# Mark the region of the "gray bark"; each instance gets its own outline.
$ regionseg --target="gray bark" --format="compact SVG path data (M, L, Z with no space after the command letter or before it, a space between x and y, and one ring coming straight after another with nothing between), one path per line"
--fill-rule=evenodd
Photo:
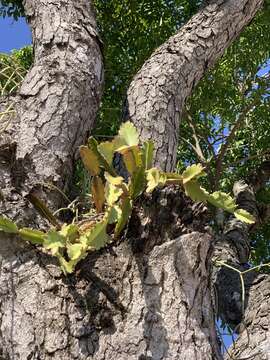
M30 247L20 246L16 238L7 242L3 235L0 240L2 260L0 277L1 289L0 347L4 359L64 359L113 359L117 360L136 359L219 359L209 285L209 269L213 237L202 225L201 211L181 194L172 188L155 195L153 199L146 199L142 205L137 207L131 219L126 241L109 249L88 257L75 275L68 278L62 276L52 259ZM170 213L178 209L178 216L168 218L167 210L156 207L158 201L162 202L167 201ZM170 233L173 229L175 238L170 241Z
M140 131L140 135L143 140L151 139L155 142L156 156L156 164L161 168L168 171L173 170L175 166L179 134L179 122L185 101L191 94L193 89L209 67L213 65L229 45L240 33L244 26L248 24L263 4L263 0L220 0L214 1L199 12L176 34L156 50L135 77L130 86L127 95L128 113L127 117L131 119Z
M40 183L53 184L65 191L69 184L72 173L74 158L79 145L83 143L94 124L102 92L103 76L103 63L93 10L89 1L81 0L75 2L67 0L59 0L55 2L48 2L28 0L24 2L26 16L32 29L35 60L33 65L23 82L14 106L17 113L13 120L9 129L1 136L0 143L2 156L5 160L2 166L4 173L0 180L1 189L5 199L0 205L0 212L17 219L25 218L28 206L23 196L33 190L40 192ZM57 192L51 192L49 203L57 208L62 199ZM34 226L36 219L30 211L27 222Z
M66 278L62 276L54 260L37 249L17 239L0 234L0 359L35 359L149 359L220 359L214 325L214 317L210 294L210 264L213 236L206 226L208 219L205 210L195 205L174 189L169 188L143 200L134 210L124 242L88 257L80 266L74 275ZM60 0L49 2L25 0L25 8L34 33L35 63L22 86L13 125L0 141L0 185L5 199L0 204L0 212L34 226L39 224L23 195L39 187L39 182L52 182L63 189L68 185L76 148L82 141L93 124L100 98L102 78L102 60L93 16L87 0ZM146 139L151 133L158 148L157 158L167 169L173 167L177 137L177 117L185 99L204 72L221 54L232 40L252 18L262 2L258 0L234 1L218 1L196 15L186 27L153 55L133 82L128 95L130 116ZM57 207L60 200L53 194L50 200ZM159 70L164 76L155 77ZM148 117L150 106L154 113ZM167 157L165 162L162 151Z
M60 184L62 189L70 176L74 159L74 154L80 144L86 139L87 133L93 126L101 96L101 87L103 80L103 66L93 10L89 1L83 0L74 1L62 0L50 2L25 0L24 4L27 17L32 30L35 60L22 85L20 91L21 100L16 108L19 116L20 122L19 130L16 139L17 145L16 160L24 162L24 168L27 172L28 182L32 184L39 181L49 181Z
M270 341L269 343L270 334L270 278L269 274L253 274L247 278L245 282L246 294L247 299L245 312L240 325L239 328L240 333L234 347L231 347L228 355L226 359L234 358L238 359L246 358L254 360L268 360L270 353Z
M42 194L41 184L53 184L65 191L70 181L74 160L78 147L86 138L87 134L94 124L102 92L103 76L103 63L92 4L87 0L72 1L62 0L51 2L24 0L26 15L32 30L35 61L23 82L17 97L2 99L0 107L4 108L8 103L13 103L16 111L7 130L0 134L0 181L1 193L0 212L25 224L37 226L36 218L24 196L31 191L37 191ZM58 192L51 192L50 201L57 209L61 201Z
M204 9L191 19L178 33L157 49L133 80L128 92L128 115L140 130L141 139L153 139L157 150L156 157L156 165L168 171L174 169L178 139L179 120L185 101L208 67L210 67L223 52L224 48L237 36L245 24L247 24L262 4L262 1L219 1L212 4ZM227 269L215 270L212 276L216 288L217 304L216 314L238 332L241 327L246 329L239 337L234 350L232 356L248 357L256 359L268 359L270 353L267 341L270 320L265 309L268 305L267 275L265 281L261 282L261 302L257 294L260 281L253 273L246 277L246 303L244 318L242 313L241 290L239 275ZM213 260L219 259L241 270L245 270L250 253L249 227L234 219L227 223L223 236L217 238ZM251 190L241 190L237 189L236 193L240 206L254 214L259 221L257 205ZM269 179L269 166L260 172L260 176L250 179L255 190L259 188L265 180ZM246 341L250 331L252 340ZM211 31L206 25L211 23ZM262 293L266 298L264 303ZM262 313L264 318L260 318Z
M16 112L9 127L0 137L0 186L1 190L0 213L15 219L18 223L34 227L47 226L37 215L25 197L31 191L38 191L39 195L44 195L40 183L53 184L65 191L70 181L74 159L78 146L85 140L87 133L93 126L101 97L103 78L103 63L92 6L89 0L60 0L52 2L25 0L24 3L26 16L32 29L35 60L33 66L27 75L16 98L2 101L1 106L14 101ZM29 309L38 310L43 301L49 300L46 296L42 297L43 291L37 284L43 281L45 288L51 283L46 269L46 282L42 276L43 266L34 261L39 253L18 240L1 234L0 259L0 287L1 291L0 310L0 358L5 360L10 359L35 359L40 357L39 352L30 346L29 354L25 355L29 342L37 347L47 324L41 314L39 326L31 320ZM61 316L59 316L59 323L57 334L51 329L47 336L47 343L61 342ZM50 191L47 200L57 209L62 199L57 192ZM57 306L61 293L54 300L43 314L46 319L47 313L51 311L49 318L58 316L52 309ZM20 285L13 281L13 275L18 267L22 276ZM5 324L5 317L10 309L11 317ZM25 307L21 303L20 298L24 297ZM28 322L31 328L27 327Z
M216 313L222 320L231 326L239 336L234 345L230 348L226 358L230 359L230 357L244 359L265 360L269 359L270 351L269 343L270 327L270 276L266 274L261 274L255 271L250 272L244 275L244 280L245 300L243 305L242 298L242 287L239 275L234 271L225 267L220 268L214 268L212 275L213 282L215 287L216 305ZM246 271L249 267L248 263L250 254L250 227L235 219L231 219L226 224L222 235L217 237L215 248L213 255L213 261L220 260L241 271ZM234 194L240 207L245 209L252 213L256 218L258 223L260 222L260 216L254 194L254 189L243 182L237 182L234 187ZM250 179L257 190L269 179L269 172L264 171L265 163L258 171L258 176Z

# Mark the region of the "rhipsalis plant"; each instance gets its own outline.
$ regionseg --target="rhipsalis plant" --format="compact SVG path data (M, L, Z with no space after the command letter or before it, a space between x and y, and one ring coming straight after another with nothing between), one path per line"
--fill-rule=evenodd
M221 192L215 192L210 194L199 184L198 179L205 175L202 165L195 164L187 168L182 174L172 173L165 173L156 168L152 168L152 164L154 148L152 141L147 141L140 145L138 134L134 125L130 122L126 122L121 127L117 136L110 142L103 142L98 144L94 138L90 138L87 145L80 147L80 154L84 165L92 178L91 185L91 192L97 215L95 221L92 217L77 223L64 224L60 227L54 227L46 233L41 231L26 228L18 229L15 223L4 217L0 217L0 231L19 235L22 239L41 246L58 258L61 268L65 274L73 272L76 265L81 259L85 258L88 252L98 250L115 240L119 236L129 220L134 202L144 191L151 193L155 188L172 184L181 185L188 196L193 200L211 204L235 215L238 219L247 223L254 223L254 217L246 211L238 208L233 198L228 194ZM120 153L129 175L127 180L117 174L113 166L114 153Z
M31 65L33 60L33 51L31 46L27 46L19 50L13 50L10 56L4 53L0 53L0 96L2 96L14 93L18 88L25 77L27 72ZM1 13L1 4L0 6L0 15Z

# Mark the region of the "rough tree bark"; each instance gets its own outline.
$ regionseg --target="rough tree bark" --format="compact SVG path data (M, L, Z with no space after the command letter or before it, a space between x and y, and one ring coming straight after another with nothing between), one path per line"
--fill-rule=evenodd
M220 317L235 330L239 335L236 342L227 355L227 358L233 358L261 360L265 360L269 359L270 349L269 343L270 327L270 286L269 288L270 278L268 274L261 274L254 271L244 275L244 287L245 293L244 312L243 314L242 291L243 288L241 284L239 274L225 267L221 269L217 268L213 270L212 277L216 292L216 310ZM248 263L250 254L250 227L235 219L232 219L226 223L222 236L217 236L215 248L213 254L213 261L220 260L241 271L246 271L249 267ZM252 184L249 186L243 182L237 182L234 187L234 194L240 207L245 209L254 214L258 222L260 222L260 214L254 194L254 189L258 190L263 187L270 177L270 170L269 163L263 163L256 177L250 179Z
M14 102L17 115L12 122L12 128L1 137L0 143L3 155L10 150L12 161L7 161L7 167L1 175L1 188L7 201L0 205L0 210L6 214L17 218L21 217L24 200L20 195L24 195L31 190L38 188L41 183L52 183L62 189L67 187L71 178L75 154L79 146L86 138L89 131L93 126L101 97L103 78L103 63L93 10L87 0L74 1L64 0L51 2L24 0L25 12L32 30L34 51L34 64L28 73ZM57 208L59 200L54 192L52 202Z
M37 249L17 239L0 234L0 356L2 360L14 359L141 359L221 359L216 336L213 309L210 294L210 274L214 237L207 225L207 211L200 206L192 204L178 189L169 188L156 192L152 197L143 199L135 208L125 237L120 243L88 257L73 276L63 277L54 260ZM4 199L0 205L0 211L18 221L37 226L38 222L24 197L29 191L40 191L39 183L52 182L63 189L68 185L74 156L77 147L93 124L101 94L102 74L102 59L92 11L88 0L59 0L52 2L25 0L25 9L32 27L35 51L35 63L24 82L19 95L16 116L12 127L0 141L0 184ZM174 165L177 140L178 121L184 101L208 67L212 65L260 8L262 0L217 0L197 14L181 31L155 52L135 78L128 92L129 113L144 138L154 137L158 149L156 159L163 168L169 169ZM53 194L49 200L57 207L61 199Z

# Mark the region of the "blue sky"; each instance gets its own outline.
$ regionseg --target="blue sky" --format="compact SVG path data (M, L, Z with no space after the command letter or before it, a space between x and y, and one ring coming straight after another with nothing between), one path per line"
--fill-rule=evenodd
M22 18L16 21L11 18L6 17L6 19L0 18L0 52L8 53L13 49L18 49L26 45L31 44L32 40L31 39L31 33L29 28L24 19Z

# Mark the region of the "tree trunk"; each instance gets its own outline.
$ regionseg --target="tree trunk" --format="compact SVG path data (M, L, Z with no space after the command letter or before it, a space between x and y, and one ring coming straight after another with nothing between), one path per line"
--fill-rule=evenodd
M109 359L121 360L132 359L219 359L214 320L211 303L209 283L209 266L213 238L202 225L202 212L180 193L172 189L166 189L138 204L131 219L125 242L88 257L75 275L67 278L63 277L51 258L31 248L19 247L17 240L8 240L1 238L1 251L3 258L1 269L1 347L4 359ZM162 203L163 207L156 207L156 203Z
M33 66L27 75L16 98L5 101L15 103L16 115L12 118L11 127L0 137L0 184L1 190L0 213L15 219L18 223L34 227L47 226L36 214L26 197L31 190L43 195L42 183L48 187L55 185L65 191L70 182L75 154L79 145L85 140L87 133L93 126L101 97L103 78L103 63L92 6L89 0L59 0L52 2L25 0L24 5L26 15L32 29L35 60ZM0 287L1 291L0 310L0 353L2 359L36 359L47 356L44 349L43 356L40 347L47 324L50 330L47 334L45 342L52 349L60 343L60 348L64 347L61 320L65 321L65 317L61 317L61 310L58 306L61 301L61 293L52 298L45 295L54 279L48 269L52 268L59 278L60 274L55 265L46 267L40 263L39 259L44 257L38 251L11 237L1 234L0 259ZM51 315L47 319L56 319L51 328L46 322L47 312L40 312L40 322L35 329L35 320L31 316L31 310L36 314L42 304ZM62 200L57 191L49 191L47 198L52 206L58 208ZM53 313L54 307L60 313Z
M80 0L75 2L68 0L59 0L55 2L48 2L26 0L24 3L26 16L32 29L34 52L35 57L33 66L28 73L15 100L16 115L12 120L12 126L0 139L0 148L2 156L5 161L2 166L4 172L0 180L1 188L5 201L0 204L0 212L19 220L24 219L24 223L28 223L34 226L37 219L30 212L27 221L25 211L28 207L24 197L31 191L41 191L40 186L44 184L48 186L52 184L65 191L69 185L72 174L74 159L79 145L83 143L94 124L102 92L103 76L103 63L93 10L88 0ZM57 209L62 199L56 191L50 191L51 205Z
M33 66L27 75L20 90L21 100L17 107L20 123L19 130L16 138L17 146L16 158L23 161L24 170L27 171L28 182L31 186L39 181L50 181L61 185L66 184L72 173L74 154L86 138L87 134L94 124L101 97L101 87L103 79L103 63L97 34L94 14L89 1L85 0L72 1L68 0L59 0L55 2L47 2L26 0L24 4L27 17L32 29L35 60Z
M88 257L78 268L77 273L67 278L62 275L54 259L16 238L0 234L0 359L36 359L141 359L220 359L210 292L210 263L214 236L206 225L208 220L206 210L195 205L176 189L169 188L154 193L152 198L144 198L134 210L124 241ZM100 98L102 83L102 58L96 33L94 17L88 0L60 0L49 2L25 0L25 10L33 30L35 62L23 84L17 102L17 116L13 122L13 128L7 131L0 144L0 183L4 199L0 205L1 212L20 222L37 227L40 222L23 196L34 190L41 192L40 183L52 183L63 189L68 186L76 149L93 125ZM263 1L257 0L223 0L208 6L192 19L178 34L157 50L135 78L128 93L129 113L144 138L154 137L157 147L157 162L167 169L171 169L175 161L179 115L185 100L206 70L224 51L228 45L255 14ZM58 208L61 199L54 192L48 196L51 204Z

